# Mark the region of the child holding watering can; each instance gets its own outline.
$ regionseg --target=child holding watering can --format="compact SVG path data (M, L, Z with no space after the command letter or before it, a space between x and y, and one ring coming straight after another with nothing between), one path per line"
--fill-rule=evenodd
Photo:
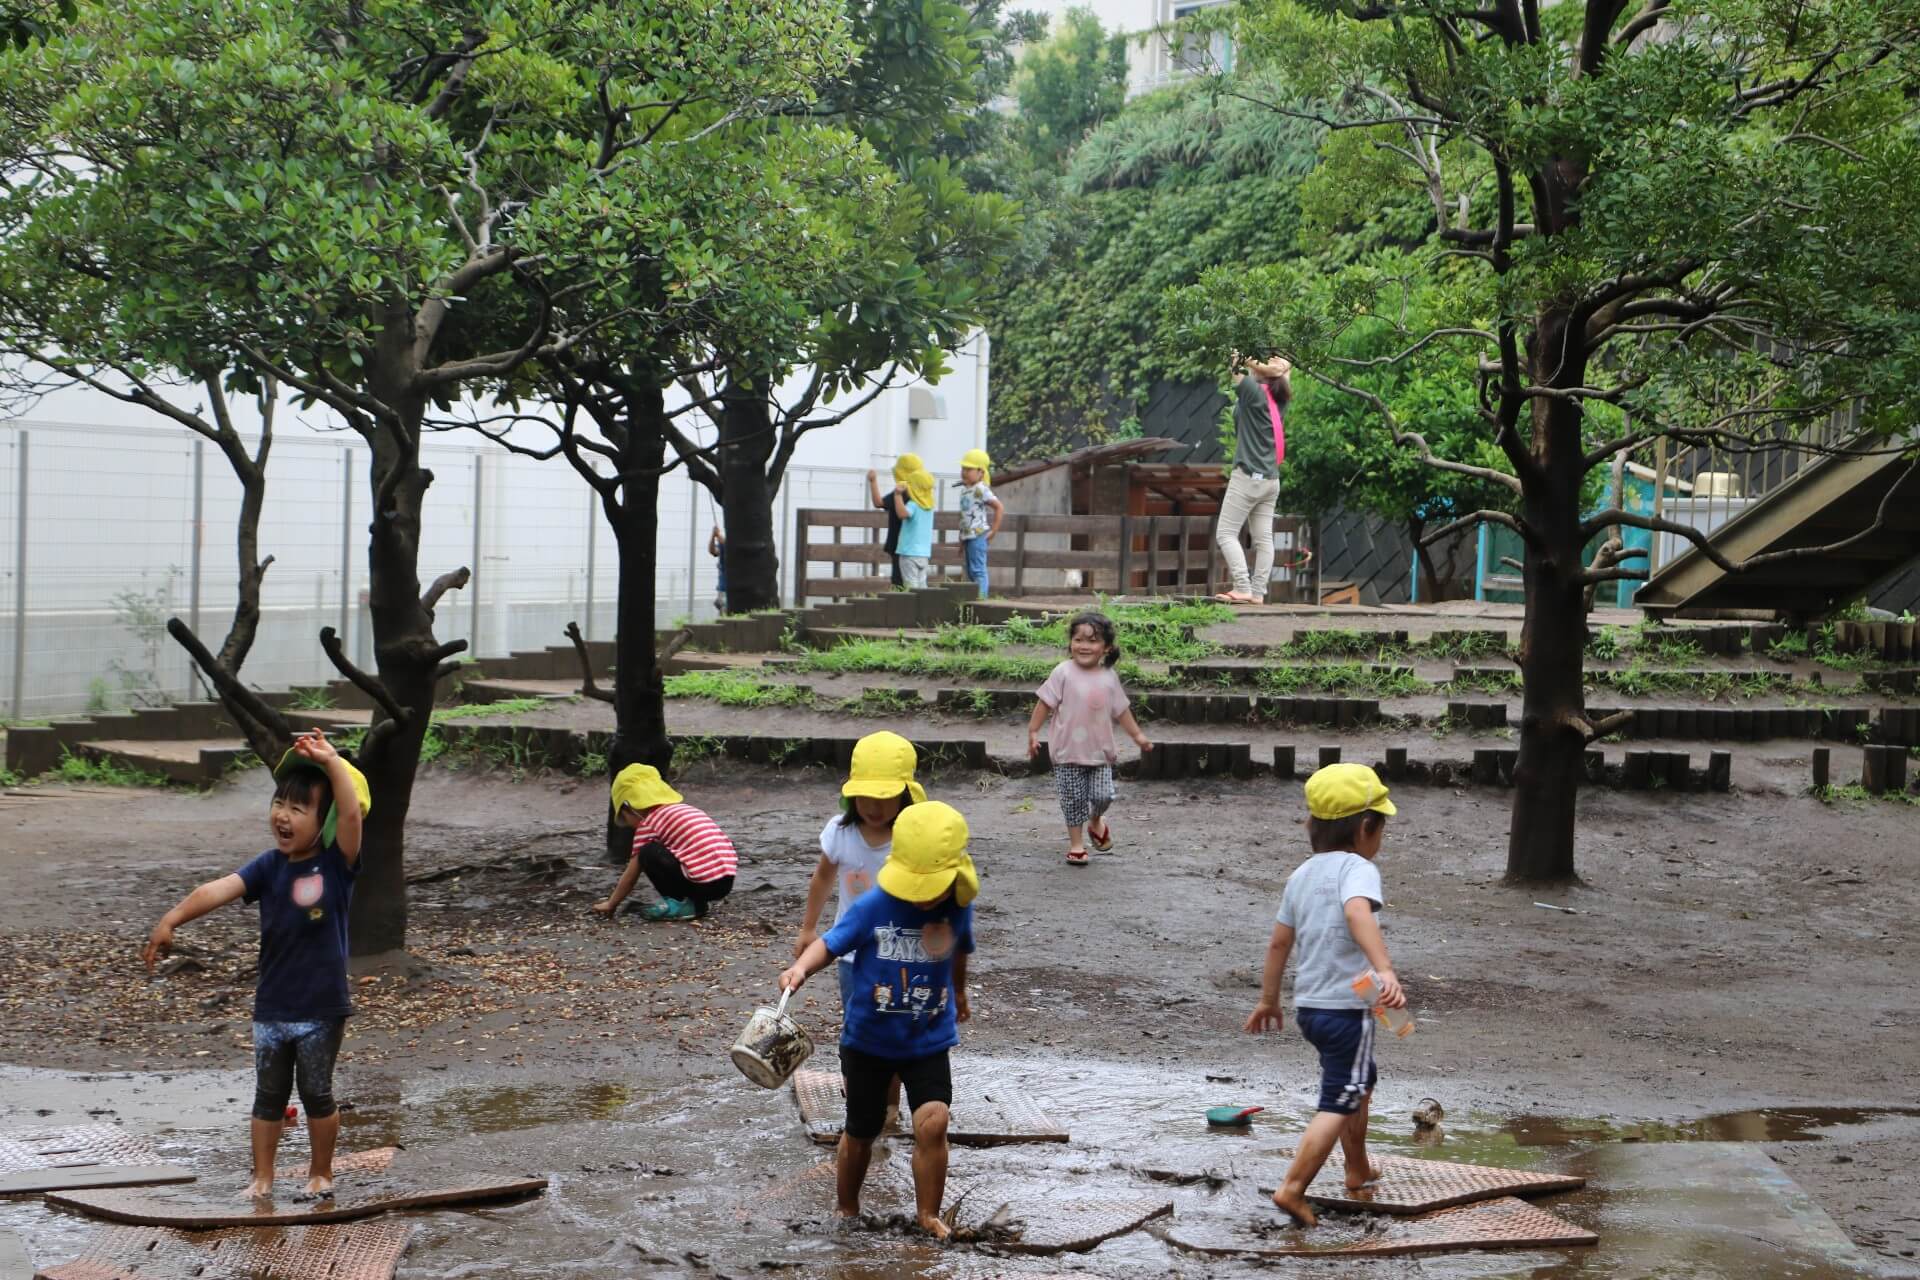
M965 987L968 958L974 948L971 903L978 892L978 874L967 852L968 826L956 809L939 802L915 803L895 819L891 851L876 875L876 887L859 898L827 935L813 941L780 977L782 990L793 991L837 956L851 956L852 975L840 1050L847 1112L837 1160L836 1209L840 1217L855 1218L874 1143L883 1128L889 1082L897 1075L909 1097L916 1145L912 1161L918 1226L940 1240L951 1234L940 1215L948 1164L947 1130L952 1091L949 1051L958 1041L957 1025L971 1016Z

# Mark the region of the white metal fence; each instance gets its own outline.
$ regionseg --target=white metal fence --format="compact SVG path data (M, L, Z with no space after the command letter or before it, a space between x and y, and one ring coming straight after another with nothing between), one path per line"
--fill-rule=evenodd
M178 614L217 649L236 603L239 485L218 450L184 429L79 426L17 420L0 427L0 715L30 719L199 696L185 655L162 630L166 617ZM612 639L617 573L612 537L590 489L560 460L541 462L498 449L434 440L422 452L435 477L425 501L419 566L423 582L462 564L474 569L468 589L445 597L436 611L439 639L466 638L477 656L564 643L564 625L577 619L589 638ZM259 551L275 558L263 585L261 626L242 678L263 690L327 680L336 675L316 642L320 627L334 625L359 663L371 667L371 631L365 609L369 453L356 437L282 433L272 445ZM676 469L660 485L656 602L662 621L713 614L718 565L707 553L708 535L720 515L705 492ZM792 469L774 503L784 592L790 600L792 511L799 506L866 506L865 468Z

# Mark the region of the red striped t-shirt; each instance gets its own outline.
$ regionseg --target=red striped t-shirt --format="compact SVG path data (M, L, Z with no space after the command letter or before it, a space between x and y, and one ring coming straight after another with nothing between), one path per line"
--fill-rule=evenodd
M737 853L731 841L706 813L689 804L678 803L658 806L648 811L635 830L633 848L636 853L641 846L657 841L665 845L681 864L688 879L695 883L704 883L735 875L737 870Z

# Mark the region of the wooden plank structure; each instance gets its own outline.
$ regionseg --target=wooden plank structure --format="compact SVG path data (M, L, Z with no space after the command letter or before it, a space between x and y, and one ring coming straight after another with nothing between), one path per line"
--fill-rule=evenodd
M1028 570L1079 570L1084 588L1131 594L1207 595L1226 588L1226 575L1214 537L1219 513L1217 497L1209 511L1181 514L1155 512L1111 516L1007 514L987 553L996 595L1029 594ZM801 508L795 514L794 554L798 562L801 599L878 593L890 590L889 557L883 546L886 516L884 511ZM934 512L934 541L930 563L932 573L965 572L958 512ZM1200 479L1175 472L1211 472L1213 488L1224 490L1217 468L1179 468L1153 464L1154 484L1160 507ZM1301 547L1304 523L1291 517L1275 518L1276 553ZM1070 549L1029 546L1030 535L1066 535Z

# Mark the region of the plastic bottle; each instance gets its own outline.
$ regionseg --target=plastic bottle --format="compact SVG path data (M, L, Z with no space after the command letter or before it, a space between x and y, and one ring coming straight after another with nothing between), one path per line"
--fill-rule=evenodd
M1372 1002L1371 1013L1395 1038L1404 1038L1414 1034L1415 1020L1406 1008L1389 1008L1379 1001L1383 988L1374 970L1368 969L1352 981L1352 988L1358 997Z

